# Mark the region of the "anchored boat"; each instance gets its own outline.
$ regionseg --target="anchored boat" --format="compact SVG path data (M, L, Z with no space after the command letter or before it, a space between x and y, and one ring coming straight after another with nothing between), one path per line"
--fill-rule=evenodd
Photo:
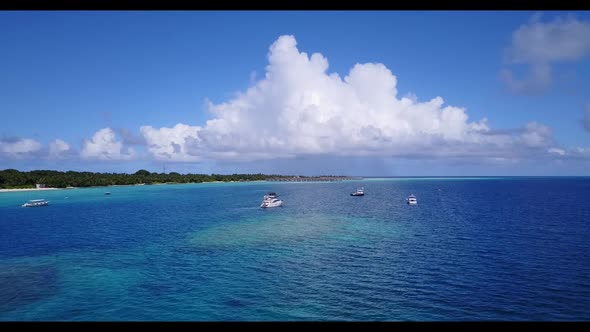
M412 194L413 195L408 196L407 200L406 198L407 204L411 205L415 205L417 204L417 200L416 196Z
M283 201L277 198L277 194L274 192L270 192L269 194L264 196L262 203L260 206L261 208L265 208L278 207L282 205Z
M35 200L30 200L26 203L23 204L22 207L36 207L47 206L49 202L50 201L48 201L44 199L37 199Z
M358 187L356 191L350 194L352 196L364 196L364 188L362 187Z

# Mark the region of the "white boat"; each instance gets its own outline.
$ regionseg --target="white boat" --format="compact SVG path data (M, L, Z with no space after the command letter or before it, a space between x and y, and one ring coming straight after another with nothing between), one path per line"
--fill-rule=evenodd
M47 206L49 202L50 201L48 201L44 199L37 199L35 200L30 200L26 203L21 206L24 207L34 207Z
M407 204L412 205L416 205L417 203L417 201L416 196L414 196L413 194L411 195L406 199L407 203Z
M350 194L352 196L364 196L364 188L362 187L358 187L356 191Z
M278 207L282 205L283 201L277 198L277 194L274 192L270 192L269 194L264 196L263 200L260 206L261 208L265 208Z

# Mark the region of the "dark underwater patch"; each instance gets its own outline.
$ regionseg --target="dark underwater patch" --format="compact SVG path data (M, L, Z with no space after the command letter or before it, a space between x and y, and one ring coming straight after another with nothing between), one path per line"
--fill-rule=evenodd
M11 311L23 306L45 299L54 295L58 292L58 279L57 270L53 265L20 266L3 266L0 270L0 312L4 312Z

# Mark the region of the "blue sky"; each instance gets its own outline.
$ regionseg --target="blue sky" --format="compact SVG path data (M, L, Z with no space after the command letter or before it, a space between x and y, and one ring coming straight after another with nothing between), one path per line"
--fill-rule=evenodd
M208 11L40 12L0 12L0 168L79 170L131 173L139 168L185 172L221 173L250 172L320 174L398 175L590 175L590 12L391 11L387 12L356 11L266 11L212 12ZM439 95L445 103L431 108L424 105ZM354 84L345 77L357 77ZM312 53L322 54L315 61Z

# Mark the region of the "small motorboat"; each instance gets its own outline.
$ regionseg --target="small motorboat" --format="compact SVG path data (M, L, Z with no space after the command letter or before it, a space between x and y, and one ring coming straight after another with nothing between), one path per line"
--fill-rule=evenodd
M352 196L364 196L364 188L362 187L358 187L356 191L350 194Z
M111 193L109 192L105 192L104 195L111 195Z
M274 192L270 192L269 194L264 196L263 200L260 206L262 208L267 208L278 207L282 205L283 201L277 198L277 194Z
M22 207L36 207L47 206L49 202L50 201L48 201L44 199L37 199L35 200L30 200L26 203L23 204Z
M417 201L416 196L412 194L413 195L408 196L407 200L406 198L407 204L412 205L416 205L417 203Z

